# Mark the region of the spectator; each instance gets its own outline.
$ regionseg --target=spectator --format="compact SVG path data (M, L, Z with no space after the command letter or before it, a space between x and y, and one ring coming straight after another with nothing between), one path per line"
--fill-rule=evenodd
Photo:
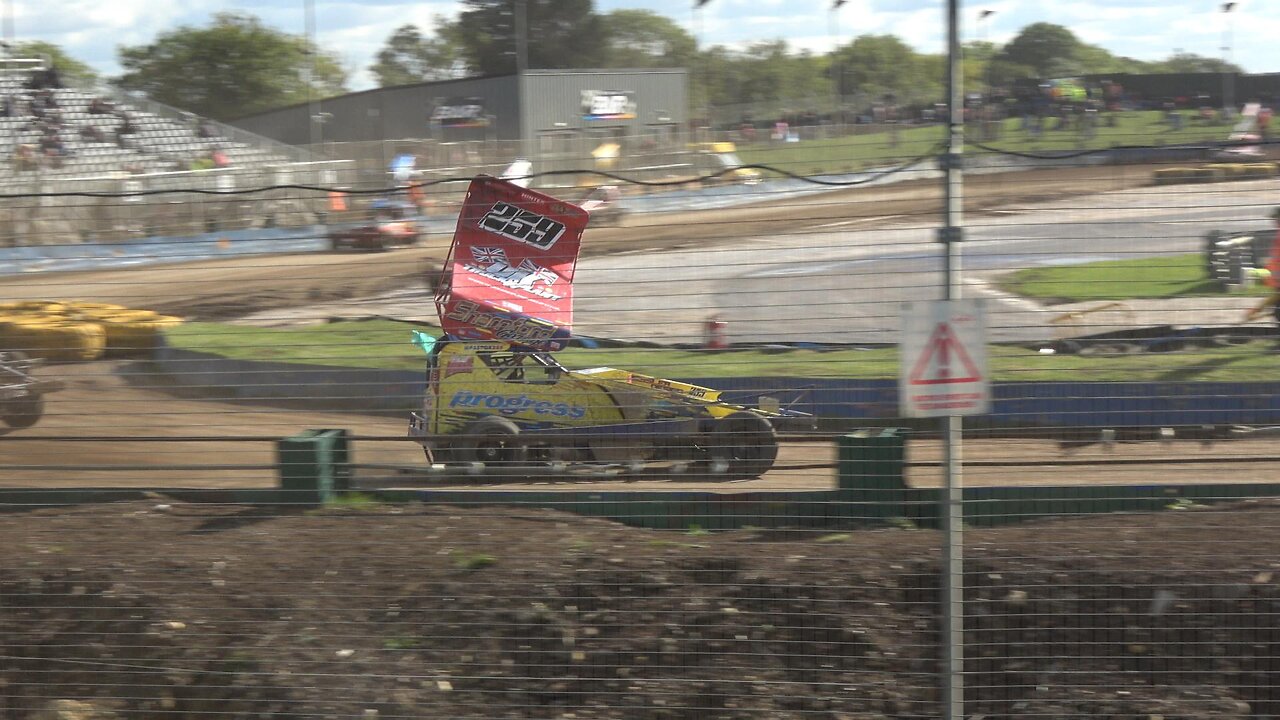
M120 148L136 147L137 144L129 139L131 133L127 132L123 132L121 128L117 128L115 132L115 143Z
M217 132L213 125L207 120L201 120L197 128L196 135L200 138L205 139L217 137Z
M37 93L37 99L46 109L51 109L59 107L58 103L55 96L51 90L47 89L43 89Z
M126 112L121 111L116 114L122 121L116 132L121 135L133 134L137 132L137 127L134 123L130 115Z
M15 169L20 172L37 170L39 166L39 161L34 147L29 144L20 144L14 152L13 161Z
M221 148L216 147L209 153L209 157L215 168L224 168L230 166L231 163L229 157L225 154Z
M107 101L99 97L95 97L90 103L88 107L88 114L110 114L114 112L113 106Z
M40 139L39 144L40 149L48 156L55 155L62 155L66 154L66 149L55 129L49 128Z
M14 117L16 109L12 95L5 95L0 103L0 116L5 117Z
M52 66L48 66L44 69L33 72L25 87L31 90L39 90L57 88L63 87L58 73ZM48 63L47 57L44 62Z
M50 167L57 168L62 167L62 157L67 154L65 147L55 130L50 129L39 141L39 150Z
M106 135L102 130L95 125L89 124L81 126L79 134L81 138L87 142L96 143L104 143L108 142Z

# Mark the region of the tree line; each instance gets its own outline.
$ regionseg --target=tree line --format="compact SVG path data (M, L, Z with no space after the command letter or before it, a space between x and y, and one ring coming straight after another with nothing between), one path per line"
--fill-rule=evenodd
M944 96L945 56L918 52L894 35L859 35L824 55L793 48L783 39L755 42L742 48L700 47L695 37L671 19L647 10L627 9L598 13L593 0L525 0L523 14L516 14L513 0L464 0L456 17L436 17L430 30L407 24L396 29L386 40L368 70L380 87L463 77L514 74L519 63L539 69L684 67L690 71L690 104L696 108L758 103L785 104L798 111L827 106L833 96L940 98ZM347 92L350 75L337 52L314 46L306 37L269 27L248 12L218 13L206 27L180 26L144 45L118 47L123 74L109 80L118 87L206 117L225 120ZM1179 51L1155 63L1124 57L1083 41L1064 26L1041 22L1026 26L1006 45L975 41L964 44L966 86L976 89L1010 84L1020 78L1047 78L1106 73L1163 73L1240 71L1222 60ZM62 73L87 81L98 79L90 68L48 43L20 43L16 51L49 57ZM523 25L525 42L517 44L517 27Z

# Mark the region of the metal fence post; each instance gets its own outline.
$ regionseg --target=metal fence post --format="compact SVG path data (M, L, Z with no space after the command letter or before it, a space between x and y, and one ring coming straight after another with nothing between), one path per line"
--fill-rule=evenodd
M940 508L944 531L943 546L943 644L945 676L943 680L944 717L948 720L961 720L964 716L964 591L963 490L961 448L963 424L963 416L953 415L943 419L945 481ZM963 205L961 156L963 152L964 99L959 27L959 0L947 0L949 121L947 160L944 180L946 241L945 252L944 299L955 300L961 297L960 232Z

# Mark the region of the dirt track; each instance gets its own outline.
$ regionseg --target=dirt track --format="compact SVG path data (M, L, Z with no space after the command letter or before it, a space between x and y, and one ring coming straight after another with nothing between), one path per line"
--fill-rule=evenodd
M108 361L47 366L41 375L67 382L67 389L48 396L47 416L33 428L0 434L0 487L273 487L277 481L274 466L275 440L309 428L342 427L357 436L393 438L355 442L355 462L420 467L424 461L418 446L405 440L405 418L303 411L179 396L155 378L141 373L134 361ZM1280 456L1280 438L1210 444L1182 441L1170 446L1153 443L1094 445L1064 451L1052 440L972 439L965 442L966 482L971 485L1062 485L1105 482L1148 485L1158 477L1161 482L1274 482L1280 463L1262 459ZM784 443L776 469L757 481L710 483L682 479L567 483L506 483L505 489L693 489L728 492L774 489L808 490L832 488L835 471L810 465L834 465L835 453L832 443ZM908 468L908 481L914 486L935 486L941 483L939 442L923 440L910 442L908 461L935 465ZM403 477L385 471L360 471L360 476ZM258 440L216 440L221 437L250 437ZM74 438L97 435L105 440L85 441ZM1112 459L1138 464L1107 466ZM977 463L1008 463L1001 466L981 466Z
M328 299L368 295L436 274L450 238L434 235L424 247L381 254L310 253L293 255L245 256L165 266L138 266L118 270L24 275L0 278L0 300L67 298L120 303L201 319L232 318L252 311L299 305ZM800 198L767 200L767 185L759 204L727 210L631 216L627 227L589 229L584 240L583 255L687 246L703 247L733 242L740 237L802 232L805 228L847 219L866 219L858 228L876 227L875 219L893 216L892 222L938 223L942 209L941 185L936 181L910 181L891 186L838 190ZM1050 198L1135 187L1149 183L1152 168L1144 166L1111 166L973 176L965 185L966 211L1038 202Z
M0 456L10 468L0 471L0 485L271 485L273 448L270 442L155 442L138 438L189 436L287 436L309 427L346 427L359 435L404 436L403 419L317 413L178 397L137 377L128 382L121 374L138 369L130 363L104 362L47 367L43 375L67 379L69 390L49 396L48 416L35 428L10 433L0 444ZM428 247L382 254L316 254L243 257L178 265L50 275L28 275L0 279L0 297L7 299L75 298L120 303L204 319L236 317L249 311L290 306L330 298L357 296L404 284L434 270L445 248L445 238L434 238ZM695 243L706 245L729 242L745 233L792 232L835 219L905 215L925 223L942 208L938 183L911 182L884 188L844 190L796 200L774 201L744 209L636 219L633 227L588 231L587 254ZM1151 168L1108 167L979 176L966 183L969 210L1144 184ZM721 487L735 489L830 487L830 471L809 469L773 472L763 480ZM1015 457L1030 461L1061 456L1053 443L1002 444L973 444L967 454L970 459ZM385 442L358 446L358 461L418 464L422 455L410 442ZM783 466L829 462L830 447L786 446L779 463ZM995 468L969 472L970 482L1028 482L1030 474ZM1266 466L1252 465L1215 469L1240 479L1275 477ZM114 471L75 469L105 463L135 468L158 465L213 466L220 469L123 469ZM107 434L122 438L108 443L35 439ZM1082 476L1069 468L1034 473L1055 483ZM1189 465L1173 471L1194 480L1216 470ZM937 482L937 470L919 469L912 476L921 483ZM1133 467L1114 471L1115 478L1141 481ZM921 458L930 457L930 445L920 445ZM1088 477L1096 479L1099 468L1090 468ZM1235 446L1213 452L1241 452Z

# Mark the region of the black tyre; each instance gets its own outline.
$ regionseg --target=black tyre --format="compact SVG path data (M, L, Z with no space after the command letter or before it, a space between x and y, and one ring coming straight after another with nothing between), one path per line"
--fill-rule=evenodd
M10 400L0 403L0 417L6 425L18 429L31 427L39 421L44 413L44 399L42 395L28 395L24 397Z
M527 448L519 440L519 428L510 420L494 416L485 416L468 423L465 427L462 436L454 446L458 459L465 462L479 462L488 465L512 465L524 462L527 457Z
M722 463L727 465L721 477L728 480L739 480L756 478L771 470L778 453L777 433L767 419L749 412L736 412L716 422L712 427L708 447L713 469Z

